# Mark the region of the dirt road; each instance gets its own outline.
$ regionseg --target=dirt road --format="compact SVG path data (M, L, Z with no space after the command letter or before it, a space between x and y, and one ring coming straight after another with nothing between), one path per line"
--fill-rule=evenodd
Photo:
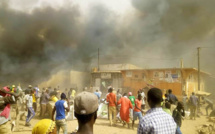
M118 123L116 127L110 127L109 125L109 121L105 119L97 119L97 120L94 127L94 134L136 134L137 132L137 123L135 126L134 130L132 129L128 129L127 127L123 127L122 124ZM208 123L207 122L206 116L202 116L201 118L197 118L196 120L187 120L189 119L184 120L182 125L181 129L183 133L184 134L196 134L196 127L202 124ZM25 127L24 125L24 121L21 121L20 126L24 129L20 132L13 132L13 134L30 134L32 129L32 127ZM75 130L77 126L78 125L76 120L72 120L74 121L68 121L68 125L67 123L68 128L68 132L71 132ZM39 120L40 119L32 119L31 123L33 127Z

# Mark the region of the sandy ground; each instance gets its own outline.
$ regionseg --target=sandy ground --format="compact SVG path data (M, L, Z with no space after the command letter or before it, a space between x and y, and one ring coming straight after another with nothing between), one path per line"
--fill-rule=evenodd
M121 123L118 123L116 127L110 127L109 125L109 121L106 119L97 119L95 124L94 127L94 134L136 134L137 132L137 125L138 121L136 121L136 124L134 129L129 129L125 126L124 128ZM184 134L195 134L197 133L196 130L197 127L203 124L208 124L206 116L200 116L202 117L195 119L197 120L193 120L187 119L183 120L182 126L181 129L183 133ZM22 129L22 131L20 132L13 132L13 134L30 134L32 129L32 127L25 127L24 124L26 122L22 121L21 120L20 126ZM67 123L68 133L69 133L75 130L78 124L76 119L72 121L68 121ZM33 126L40 120L35 117L35 118L31 120L31 122L32 126Z

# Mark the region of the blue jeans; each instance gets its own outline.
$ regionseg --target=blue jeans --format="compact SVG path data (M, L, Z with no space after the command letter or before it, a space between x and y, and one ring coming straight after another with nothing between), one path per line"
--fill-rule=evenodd
M28 114L26 120L27 123L29 123L31 119L35 116L35 113L32 107L28 107Z
M179 126L177 126L176 133L177 134L182 134L182 133Z
M141 112L137 112L133 111L133 120L137 120L137 116L139 120L142 118L142 113Z

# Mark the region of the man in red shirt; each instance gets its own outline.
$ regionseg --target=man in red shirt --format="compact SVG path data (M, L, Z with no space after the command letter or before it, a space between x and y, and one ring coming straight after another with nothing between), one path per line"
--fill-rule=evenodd
M110 125L113 126L111 125L116 125L116 102L117 104L116 100L116 96L113 92L113 88L112 87L109 89L110 93L108 94L106 99L109 104L108 103L109 107L109 112L108 110L109 115ZM112 122L112 118L113 116L113 120Z
M134 109L133 114L132 129L133 128L135 120L137 120L137 116L139 120L142 118L142 112L141 108L142 102L142 98L141 94L138 94L138 99L135 100L135 105Z
M120 116L123 122L123 126L127 123L129 129L129 109L133 109L131 108L133 107L131 102L127 97L127 93L124 93L123 97L121 98L120 99L117 103L118 105L121 104L120 112Z

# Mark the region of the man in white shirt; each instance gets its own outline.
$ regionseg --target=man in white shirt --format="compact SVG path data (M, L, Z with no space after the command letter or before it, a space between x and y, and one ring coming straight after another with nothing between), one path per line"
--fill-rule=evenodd
M31 94L35 91L32 90L27 90L27 92L25 93L29 94L25 96L26 102L26 111L28 111L28 114L26 120L26 124L24 125L28 126L31 126L30 121L35 115L35 113L32 106L33 104L33 99Z
M145 108L145 101L146 99L145 94L143 90L142 88L140 95L141 93L142 99L141 109L144 110Z

